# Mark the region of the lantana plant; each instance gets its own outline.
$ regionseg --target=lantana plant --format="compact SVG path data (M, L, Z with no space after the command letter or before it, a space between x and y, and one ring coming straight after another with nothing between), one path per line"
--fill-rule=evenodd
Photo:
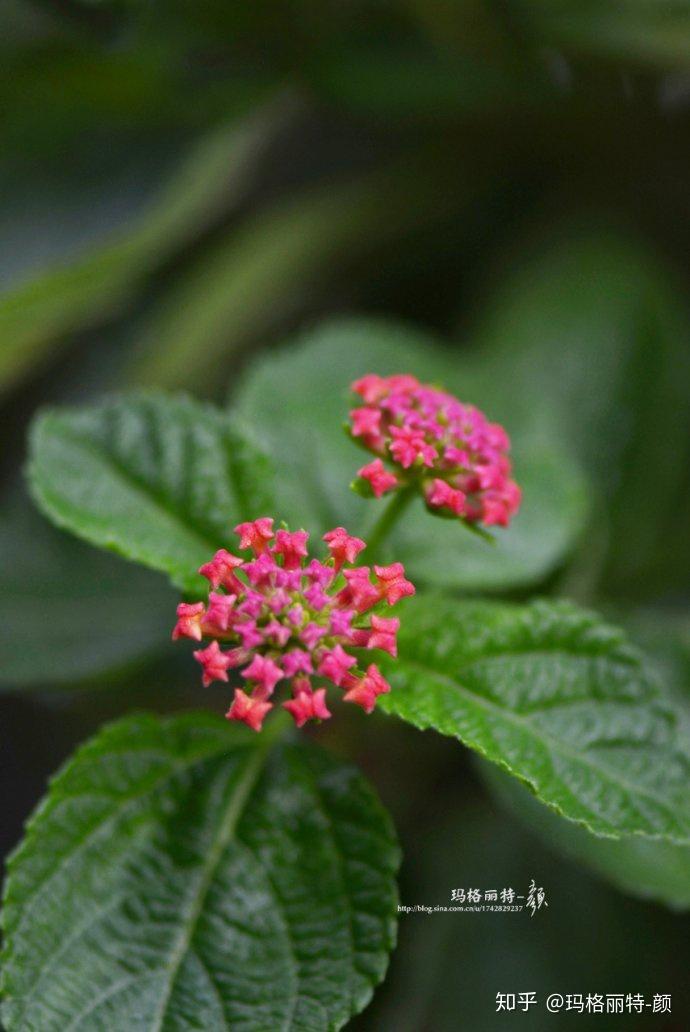
M359 401L349 415L348 435L372 455L354 480L363 525L353 525L345 498L352 471L333 458L327 509L349 515L320 525L292 518L295 470L278 457L274 466L245 421L186 397L147 392L108 400L93 407L44 413L32 429L29 479L37 505L60 527L167 575L182 593L172 633L175 662L186 663L186 645L201 669L203 711L173 716L130 715L109 726L80 748L56 776L9 865L4 904L3 1019L8 1032L78 1029L330 1030L340 1028L366 1005L385 972L396 935L398 847L391 819L364 776L328 747L331 721L342 699L357 720L376 711L457 739L522 782L552 811L599 836L690 842L687 759L650 670L620 632L569 603L542 600L525 604L463 597L463 583L441 594L421 575L407 576L423 536L427 553L443 515L459 542L469 529L500 539L522 517L520 475L513 477L507 431L469 403L402 370L386 377L363 369L351 387ZM445 533L443 563L454 548ZM300 497L313 490L305 476ZM328 400L337 422L337 397Z

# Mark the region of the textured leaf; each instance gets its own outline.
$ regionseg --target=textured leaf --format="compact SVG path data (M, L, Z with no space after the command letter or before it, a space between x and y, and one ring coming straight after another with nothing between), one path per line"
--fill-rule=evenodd
M597 617L564 603L536 602L524 607L477 602L462 603L419 596L407 609L401 630L399 661L387 664L394 690L380 702L384 708L421 728L431 728L453 736L529 784L537 796L556 811L602 835L642 834L690 842L690 813L687 790L690 762L678 745L674 715L662 699L655 680L622 633L602 623Z
M168 574L176 586L193 591L201 586L196 570L216 548L233 541L232 528L237 522L273 511L267 484L270 471L266 459L234 422L214 408L183 396L152 393L125 396L88 408L49 411L37 419L31 437L30 485L38 505L56 524L94 543Z
M276 490L281 509L290 522L315 530L342 524L366 536L362 529L376 520L385 502L366 501L345 488L366 459L341 430L350 406L349 383L366 372L411 372L428 381L440 382L467 401L482 401L487 386L471 375L458 356L441 349L433 340L411 329L377 321L346 320L326 325L299 344L270 355L249 372L236 400L240 412L259 428L277 462ZM431 521L420 500L415 503L395 530L388 552L401 560L416 581L469 590L508 588L537 581L551 571L571 549L584 524L586 501L581 475L556 442L536 433L526 421L517 426L500 410L488 408L490 418L504 420L512 437L517 479L525 489L522 509L509 530L496 535L496 547L487 546L452 521Z
M529 828L546 843L589 867L627 893L661 901L675 909L690 909L690 846L632 836L614 840L593 835L586 830L553 814L513 778L508 777L492 764L479 762L479 769L491 792ZM667 609L659 611L642 611L626 615L625 624L637 640L642 642L662 675L661 683L678 718L678 743L686 756L690 757L690 631L686 613Z
M492 764L481 763L481 774L493 795L551 848L557 849L593 870L624 891L640 897L661 901L675 909L690 909L690 846L667 841L634 836L612 839L594 835L586 829L560 817L539 802L527 788Z
M117 670L152 654L169 640L171 617L175 603L175 592L155 574L99 551L53 529L25 499L15 498L0 523L0 627L0 682L9 686L67 684Z
M307 743L271 745L270 733L251 738L204 714L163 720L146 716L124 719L86 744L57 776L11 862L5 902L4 1019L9 1032L41 1028L41 1032L127 1030L336 1029L365 1005L385 970L395 934L397 848L389 818L358 772Z

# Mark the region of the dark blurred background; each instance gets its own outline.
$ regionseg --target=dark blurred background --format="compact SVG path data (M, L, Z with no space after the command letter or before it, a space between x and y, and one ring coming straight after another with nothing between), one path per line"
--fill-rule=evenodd
M51 772L101 721L132 709L218 705L217 693L200 694L192 667L166 644L175 596L161 581L54 532L32 509L21 480L27 428L37 408L142 385L186 389L223 403L262 352L327 319L365 315L405 322L438 339L454 361L497 386L508 427L549 410L588 483L588 510L547 571L502 592L516 598L536 589L596 605L627 625L659 662L684 717L690 706L690 633L688 292L690 288L690 2L676 0L364 0L270 3L5 0L0 9L0 396L3 446L0 467L0 620L2 851L13 847ZM690 923L652 888L647 902L620 890L625 857L592 862L533 814L527 819L456 743L376 720L347 720L318 734L365 769L395 815L406 856L401 885L403 903L445 903L452 885L524 884L533 875L548 891L549 909L536 915L404 916L389 981L354 1027L405 1032L577 1027L684 1029L689 1027ZM674 993L673 1014L617 1017L493 1015L498 991ZM676 903L690 907L690 850L671 856Z

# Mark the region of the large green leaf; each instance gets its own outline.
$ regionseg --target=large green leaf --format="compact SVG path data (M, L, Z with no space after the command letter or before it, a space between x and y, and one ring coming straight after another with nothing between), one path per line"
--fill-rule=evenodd
M8 1031L135 1030L337 1029L365 1005L384 973L395 936L397 847L389 818L359 772L308 744L272 744L270 731L254 738L203 714L163 720L148 716L129 718L109 727L80 749L53 782L48 795L29 824L25 840L10 862L4 913L4 1018Z
M358 533L378 516L385 502L364 501L346 487L366 458L346 437L342 428L350 406L349 384L365 372L411 372L428 381L439 381L466 401L483 401L492 387L473 375L459 355L441 349L435 341L416 331L374 320L346 320L325 325L300 343L269 355L249 372L235 400L240 412L256 425L276 459L277 473L276 489L281 508L291 521L314 530L342 524ZM494 547L482 542L454 522L432 519L419 501L407 512L390 545L389 553L402 560L415 581L471 590L509 588L540 580L564 558L582 529L586 506L583 482L578 470L559 445L527 420L514 424L507 409L488 409L491 418L503 420L512 436L516 475L524 490L523 508L508 531L497 534Z
M26 500L14 497L0 520L0 627L0 683L13 687L28 685L64 685L120 669L154 654L169 638L175 593L160 577L133 564L105 554L53 529Z
M92 407L48 411L37 419L31 435L30 483L34 497L45 513L58 525L89 541L168 574L177 587L197 591L202 582L196 571L214 550L233 541L232 528L238 521L272 512L268 482L271 473L266 458L234 421L216 409L181 395L142 393L109 400Z
M453 736L527 783L541 800L562 815L604 836L640 834L690 843L690 809L687 790L690 762L678 743L674 717L643 660L627 643L623 634L589 613L565 603L539 601L523 606L418 597L407 609L401 631L399 661L386 664L394 689L381 703L384 708L421 728L431 728Z

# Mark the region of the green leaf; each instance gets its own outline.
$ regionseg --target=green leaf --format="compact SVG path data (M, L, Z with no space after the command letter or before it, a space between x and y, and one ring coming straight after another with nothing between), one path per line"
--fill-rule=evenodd
M149 657L168 642L176 595L159 577L141 568L105 554L53 529L25 499L13 498L0 521L0 627L0 683L13 687L36 685L66 685L119 670Z
M678 574L676 541L688 555L680 502L690 456L690 397L688 393L690 325L679 282L635 238L579 223L562 225L532 249L495 293L475 331L479 345L476 374L492 384L498 410L510 411L520 423L539 418L546 432L569 442L596 480L608 510L608 555L603 581L608 592L621 585L627 593L650 589L650 579L665 569Z
M294 98L279 96L244 121L217 130L202 139L183 160L178 170L145 214L86 254L36 275L0 297L0 335L4 341L0 354L0 392L13 386L66 342L73 332L104 323L130 301L141 288L146 276L231 211L244 199L258 159L275 131L297 107Z
M690 847L661 840L651 840L629 835L616 841L596 836L570 822L562 820L542 805L514 779L507 777L492 764L479 763L480 773L497 799L549 845L564 852L630 894L662 901L674 909L690 908ZM620 615L636 640L641 641L661 675L661 683L678 719L678 743L685 756L690 758L690 628L686 613L665 609L657 612L652 610Z
M540 36L544 44L578 56L598 57L615 62L618 70L622 60L634 67L647 66L653 70L686 68L690 52L690 15L685 5L671 0L627 0L615 5L584 3L566 0L554 4L551 0L539 0L529 8L530 29Z
M498 801L547 844L585 865L627 893L660 901L675 909L690 908L690 847L661 840L652 840L633 835L614 840L593 835L586 830L555 815L514 779L507 776L492 764L480 762L478 768L490 791ZM668 610L628 613L625 622L638 641L642 641L663 676L661 682L678 717L678 742L686 756L690 756L690 637L686 614Z
M342 264L364 259L377 249L419 228L432 224L468 202L469 185L465 191L448 190L449 170L424 149L412 158L398 159L383 168L304 188L287 198L280 198L221 237L178 276L173 289L152 309L125 373L133 383L206 388L216 384L223 357L257 340L310 302L316 289L333 277Z
M431 728L456 738L527 783L539 798L557 812L599 834L613 836L638 834L690 842L690 813L687 790L690 762L678 744L674 715L661 696L655 679L621 632L606 625L594 615L565 603L539 601L523 606L419 597L407 608L401 627L399 660L385 662L394 690L380 702L383 708L422 729Z
M52 783L46 799L31 820L24 841L10 861L4 911L3 1016L8 1032L40 1028L42 1032L65 1032L69 1029L292 1029L296 1030L337 1029L365 1006L384 973L395 936L397 847L389 818L359 772L308 743L272 745L270 731L253 737L204 714L164 719L134 716L109 727L80 749Z
M491 792L503 806L513 813L549 847L557 849L593 870L624 891L642 898L657 900L677 909L690 909L690 846L635 836L625 836L618 839L605 838L591 834L588 830L560 817L539 802L529 790L492 764L480 763L481 774Z
M386 501L366 501L347 488L356 471L367 460L343 433L342 422L353 403L349 391L350 382L367 372L411 372L430 382L440 382L466 400L474 402L485 385L471 375L461 356L440 348L434 340L412 329L375 320L345 320L327 324L295 345L271 354L250 370L235 400L240 413L258 427L277 463L276 489L282 511L290 522L316 531L342 524L366 536L365 527L374 523ZM489 547L455 523L430 519L420 499L408 510L394 532L388 550L390 555L405 562L409 574L418 582L468 590L499 590L540 581L564 559L582 530L586 512L586 496L580 471L557 442L547 439L526 422L518 426L505 419L512 436L516 475L524 490L523 508L507 532L496 533L496 547ZM489 416L500 420L502 413L489 409Z
M40 416L32 428L29 479L35 500L52 521L88 541L168 574L175 585L185 590L198 591L203 583L196 570L219 547L233 543L232 527L240 521L273 512L269 490L270 466L261 452L233 420L211 406L182 396L154 392L122 396L89 408L52 410Z
M549 993L587 986L633 986L650 1002L657 992L672 992L675 1015L684 1011L689 957L687 921L613 892L582 868L545 848L517 823L476 795L451 764L434 782L432 815L420 843L419 812L412 821L406 842L404 827L400 829L404 854L401 904L444 908L436 912L400 914L399 940L384 986L357 1026L364 1032L399 1029L450 1032L467 1029L479 1032L552 1032L556 1029L592 1030L598 1027L651 1032L659 1015L604 1021L601 1016L571 1013L572 1021L549 1014L544 1005ZM548 906L535 913L452 913L452 887L499 890L507 886L526 896L532 879L545 890ZM527 1012L496 1013L496 993L507 985L529 985L541 1003ZM468 789L459 796L458 785Z

